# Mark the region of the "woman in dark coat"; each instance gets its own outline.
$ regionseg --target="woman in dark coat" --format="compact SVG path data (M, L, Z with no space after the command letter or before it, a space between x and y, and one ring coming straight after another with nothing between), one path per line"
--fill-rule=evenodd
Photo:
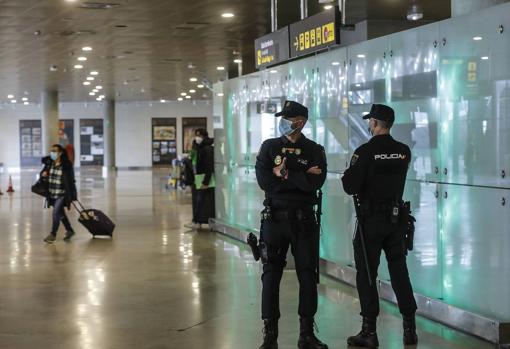
M77 192L75 182L75 178L73 166L69 159L65 150L61 145L56 144L52 147L50 157L42 159L45 166L42 173L43 177L47 178L48 184L48 189L47 202L49 207L53 207L52 224L52 228L50 234L43 240L48 243L53 243L56 239L57 232L61 221L66 229L64 241L70 241L72 237L75 233L65 213L65 206L69 209L73 201L77 200Z
M201 224L208 224L209 218L215 218L215 200L214 175L214 139L208 137L208 132L204 129L198 129L195 134L196 136L195 140L197 144L197 151L196 178L202 181L200 183L196 182L197 196L197 223L199 224L198 229Z

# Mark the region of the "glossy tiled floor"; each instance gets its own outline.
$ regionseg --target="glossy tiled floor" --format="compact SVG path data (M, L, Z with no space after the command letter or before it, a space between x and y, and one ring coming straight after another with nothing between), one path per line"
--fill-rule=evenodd
M28 189L35 173L24 172L14 178L17 191L14 195L0 197L0 349L63 349L88 349L239 348L243 349L258 348L261 336L261 324L259 318L260 266L252 261L246 247L226 238L206 231L194 232L181 228L190 218L190 196L183 192L165 191L164 172L119 172L117 176L104 177L90 170L78 176L82 203L105 211L118 224L114 240L92 240L87 232L75 222L78 235L71 243L58 242L49 246L42 242L50 224L50 211L43 209L43 200L33 196ZM346 348L345 337L357 331L359 326L357 297L354 289L324 278L321 290L318 321L321 338L333 348ZM494 346L424 319L419 319L420 349L486 349ZM297 281L293 272L286 272L282 287L282 311L280 348L296 348L297 334ZM402 348L399 316L394 306L384 303L379 325L381 348ZM73 211L71 215L74 223L77 215Z

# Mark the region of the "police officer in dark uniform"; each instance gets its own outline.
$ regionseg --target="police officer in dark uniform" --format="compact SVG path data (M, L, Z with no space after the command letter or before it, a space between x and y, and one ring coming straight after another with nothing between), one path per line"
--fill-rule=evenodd
M278 321L280 317L279 300L279 287L286 261L289 244L295 260L296 270L299 282L299 302L300 332L298 347L302 349L328 349L327 345L322 343L314 334L314 316L317 310L318 293L317 295L319 251L319 230L313 206L318 204L317 192L325 182L327 166L324 148L303 136L302 131L308 119L308 109L297 102L286 101L283 110L274 116L282 116L279 122L280 137L264 141L257 157L256 166L256 175L259 186L265 191L264 209L262 217L260 246L263 264L262 317L264 321L264 341L260 349L278 349Z
M385 105L374 104L369 114L362 119L369 119L369 130L373 137L369 142L359 147L354 153L349 167L342 178L343 186L346 193L355 196L359 201L358 227L354 240L354 253L357 272L356 281L361 307L361 315L363 319L362 329L359 334L348 338L348 345L375 349L379 345L376 330L376 320L379 313L379 298L375 281L380 260L381 250L385 252L392 284L403 319L404 335L403 339L406 345L413 345L417 343L415 320L416 305L406 263L406 253L404 239L404 234L406 223L398 216L403 212L402 201L406 177L412 154L408 146L392 138L390 131L395 119L393 109Z

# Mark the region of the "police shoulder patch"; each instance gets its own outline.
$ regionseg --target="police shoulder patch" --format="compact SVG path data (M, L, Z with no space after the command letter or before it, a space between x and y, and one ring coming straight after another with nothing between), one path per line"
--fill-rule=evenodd
M350 166L356 165L355 164L359 158L359 155L355 154L354 153L351 159Z

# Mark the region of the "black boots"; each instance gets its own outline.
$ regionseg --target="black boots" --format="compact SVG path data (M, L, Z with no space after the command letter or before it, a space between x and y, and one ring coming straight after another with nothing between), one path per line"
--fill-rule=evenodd
M263 331L264 335L264 339L263 344L258 348L261 349L278 349L278 344L277 340L278 336L278 319L264 319L264 327Z
M403 319L403 341L405 345L416 345L418 342L418 338L416 333L416 329L415 316L413 315L411 316L404 316Z
M348 346L352 346L368 348L377 348L379 345L378 339L376 331L376 320L374 319L363 318L362 330L356 336L352 336L347 339Z
M328 346L320 341L314 334L314 318L300 318L300 335L298 343L298 349L328 349Z

